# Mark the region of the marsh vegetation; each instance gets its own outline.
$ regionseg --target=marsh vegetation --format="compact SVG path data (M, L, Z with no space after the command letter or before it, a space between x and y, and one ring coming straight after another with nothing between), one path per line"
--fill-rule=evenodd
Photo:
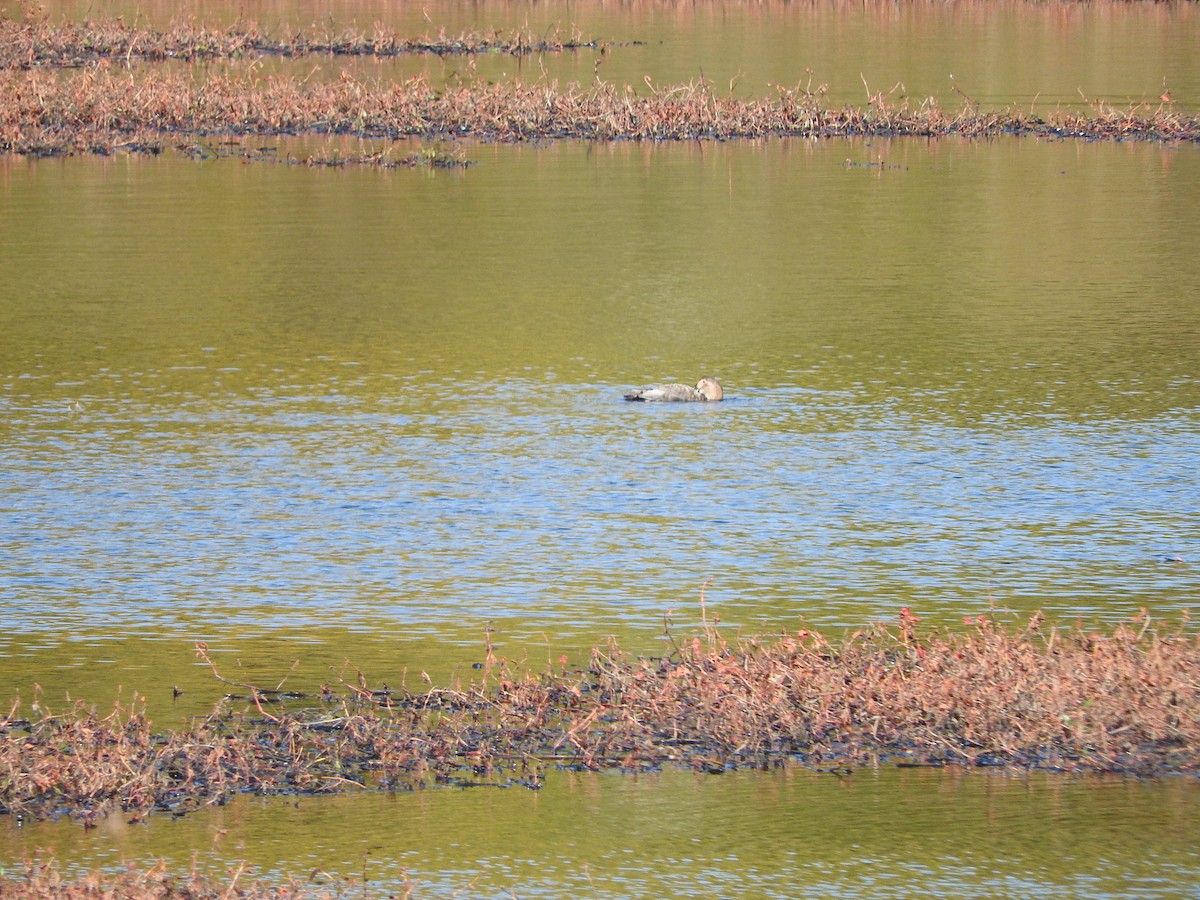
M631 657L614 644L595 648L583 666L562 658L554 669L528 673L487 647L478 681L416 692L342 680L310 694L239 684L248 694L227 696L210 715L174 732L157 733L136 704L103 714L81 704L63 713L50 712L39 697L26 718L15 702L2 725L0 804L8 814L36 817L72 815L88 826L109 812L140 818L156 810L178 814L228 800L233 793L324 793L351 790L411 791L439 785L517 784L536 790L550 768L645 770L673 764L708 773L799 764L837 773L884 764L1155 775L1196 771L1200 765L1200 642L1179 628L1160 632L1145 612L1110 631L1050 625L1039 615L1019 626L980 616L956 633L924 628L906 608L895 626L860 629L836 642L813 630L767 638L727 640L715 624L679 642L665 629L673 651L660 658ZM203 644L196 651L225 684Z
M252 22L218 30L184 22L166 30L132 27L119 20L55 23L31 13L24 20L0 19L0 152L42 156L76 153L160 152L173 146L195 154L197 143L214 138L344 135L375 139L530 141L544 139L670 141L887 136L983 138L1010 135L1106 140L1200 141L1200 117L1177 108L1165 83L1161 97L1120 106L1081 95L1082 108L990 108L953 86L949 105L935 96L909 96L899 83L887 89L862 81L864 103L830 103L828 86L809 72L799 84L772 86L766 96L744 97L700 77L682 84L607 82L602 63L638 41L619 43L571 32L402 36L379 25L373 31L297 30L271 36ZM585 52L595 54L592 81L562 83L549 78L490 80L481 77L437 85L425 76L395 79L363 76L336 70L337 60L351 56L382 58L411 54L477 56L497 53L521 56ZM324 75L285 68L266 75L258 67L262 57L332 59L335 70ZM401 165L386 151L340 159L376 165ZM207 65L218 59L228 63L217 70Z
M366 1L343 4L344 23L286 3L269 25L214 3L200 15L154 0L134 10L0 13L0 149L5 172L2 297L7 534L1 660L14 701L0 712L0 827L6 828L0 896L369 896L359 846L387 847L391 894L423 888L542 896L668 894L706 862L673 855L702 820L739 852L709 863L701 894L731 883L874 897L884 878L932 894L997 891L996 870L1033 892L1090 893L1162 890L1194 875L1199 723L1188 503L1196 455L1193 280L1197 126L1191 45L1195 4L1057 3L617 3L579 28L521 24L521 3L434 4L430 21L388 3L389 24ZM620 387L702 366L730 378L732 401L696 415L620 404ZM655 623L681 589L716 572L722 621ZM467 178L285 170L283 166L458 168L480 161ZM564 847L564 823L589 822L597 842Z

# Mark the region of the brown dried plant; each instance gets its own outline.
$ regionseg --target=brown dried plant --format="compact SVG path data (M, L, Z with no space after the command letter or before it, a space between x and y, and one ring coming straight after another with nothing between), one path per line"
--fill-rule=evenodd
M119 150L161 152L165 143L216 136L347 135L388 140L408 137L518 141L551 138L666 141L785 137L823 138L860 135L949 136L988 137L1003 134L1023 134L1054 138L1200 140L1200 117L1176 112L1169 103L1139 104L1122 110L1094 102L1092 115L1062 111L1043 118L1019 111L979 112L968 103L955 113L946 112L930 97L917 104L903 97L894 102L877 92L866 107L827 108L822 90L778 89L774 98L746 99L718 94L706 80L678 86L647 85L648 93L636 94L630 86L505 82L436 88L424 76L397 82L358 79L345 73L331 82L291 76L262 76L256 70L198 73L157 70L137 75L104 62L61 77L47 70L0 70L0 151L40 155L77 152L110 153Z
M333 900L344 897L364 898L373 896L410 897L415 887L405 874L401 882L401 893L372 891L364 884L353 881L334 882L322 872L316 871L306 880L263 881L249 874L244 864L237 865L224 877L198 872L194 865L191 871L182 874L172 872L162 860L146 868L129 864L120 872L91 871L71 877L53 857L39 857L25 860L19 871L0 875L0 900L157 900L277 900L307 898L314 900Z
M156 808L180 812L224 801L235 792L310 793L368 789L409 790L428 785L500 781L540 788L546 767L641 769L676 763L708 771L798 763L823 769L882 763L1149 774L1200 772L1200 642L1181 625L1165 632L1152 628L1146 612L1109 630L1048 626L1040 614L1020 627L979 616L961 633L921 629L918 617L905 608L896 625L863 628L834 643L816 630L729 642L706 614L696 635L677 641L667 627L672 653L658 658L628 656L614 643L593 650L585 667L521 673L490 648L478 683L416 694L342 683L345 694L326 686L318 697L245 685L250 695L225 697L212 714L177 732L154 733L138 699L103 716L79 703L57 715L37 701L37 719L19 719L15 708L0 726L0 810L37 816L70 813L86 823L115 808L139 817Z
M5 17L0 9L0 69L41 67L76 68L105 59L124 63L242 59L265 56L296 57L316 55L390 57L413 54L456 55L503 53L519 56L599 48L601 41L584 38L577 28L566 34L555 27L538 36L528 31L448 34L442 28L436 36L405 37L377 23L369 33L349 28L342 31L280 28L284 36L273 37L248 20L227 28L206 27L193 21L180 22L165 30L135 27L118 18L52 24L44 15L26 14L19 19Z

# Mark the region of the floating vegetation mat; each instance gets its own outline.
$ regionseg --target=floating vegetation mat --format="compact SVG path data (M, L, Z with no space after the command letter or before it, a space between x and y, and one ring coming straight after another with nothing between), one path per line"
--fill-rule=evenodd
M405 882L401 892L374 890L359 882L338 882L321 872L314 872L307 880L291 879L273 883L258 879L247 873L244 866L235 867L225 879L193 871L185 873L173 872L161 861L149 867L129 866L120 873L92 872L75 877L68 876L53 858L27 859L18 871L0 874L0 900L137 900L280 900L302 898L333 900L337 898L412 897L413 885Z
M774 99L741 99L718 95L706 82L655 89L646 97L604 82L590 86L511 82L436 88L423 76L396 83L367 82L345 75L333 83L314 83L292 78L216 73L199 78L189 73L155 72L134 77L117 67L100 64L63 77L51 71L0 70L0 152L41 155L127 151L156 153L181 139L217 136L350 135L368 138L468 138L508 141L566 138L597 140L720 140L773 137L920 136L992 137L1005 134L1096 140L1125 139L1200 140L1200 117L1173 112L1165 105L1119 110L1095 103L1092 115L1061 111L1045 117L1016 112L984 112L968 101L957 111L945 111L932 98L916 103L876 95L866 107L824 108L822 92L780 90Z
M315 55L393 57L412 54L457 55L495 53L522 55L600 48L601 41L585 39L578 31L566 36L555 28L539 36L527 31L449 34L444 31L411 39L379 25L369 33L356 30L295 30L278 37L268 35L252 22L225 29L203 27L189 21L165 30L134 28L119 19L53 24L44 19L20 21L0 18L0 68L75 67L100 60L141 61L236 59L260 56L297 57Z
M81 705L52 714L39 699L37 717L24 719L17 704L0 724L0 811L31 817L76 816L86 824L115 809L138 818L156 809L181 814L246 791L265 795L363 790L410 791L438 785L522 785L537 790L549 768L640 771L673 764L711 773L799 764L837 773L876 764L1155 775L1200 772L1200 639L1185 633L1186 622L1167 634L1152 628L1146 614L1105 632L1077 627L1048 627L1040 615L1019 627L978 617L961 634L924 629L906 609L896 625L865 628L835 642L814 631L730 642L713 625L678 643L667 630L673 651L662 658L631 657L614 644L594 649L587 665L537 673L519 672L489 647L477 682L416 693L342 683L309 696L241 685L245 697L226 697L213 713L176 732L157 733L135 705L102 715ZM206 646L196 650L212 666Z
M551 139L675 141L793 137L898 136L987 138L1005 134L1096 140L1200 141L1200 116L1179 110L1165 85L1161 98L1120 107L1095 99L1074 110L989 110L956 89L957 108L946 108L934 97L908 97L899 86L888 93L865 87L865 104L829 106L827 85L774 86L765 99L724 95L703 79L682 85L616 85L599 78L600 62L622 46L575 35L460 35L405 39L389 32L335 34L296 33L286 38L269 38L252 26L210 31L189 25L162 32L132 29L119 22L61 25L0 19L0 152L42 156L82 153L156 152L216 136L346 135L388 139L412 137L512 141ZM517 54L596 50L596 76L592 84L510 80L494 83L474 77L439 87L423 76L399 80L357 77L345 71L265 74L250 57L276 56L512 53ZM165 66L163 62L216 59L231 60L218 70L201 63ZM346 161L386 166L392 159L385 154Z

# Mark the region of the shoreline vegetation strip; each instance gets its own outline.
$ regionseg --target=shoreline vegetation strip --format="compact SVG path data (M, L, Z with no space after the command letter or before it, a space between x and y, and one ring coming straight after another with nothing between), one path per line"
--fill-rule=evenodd
M666 620L667 656L628 655L614 642L593 649L586 664L572 666L565 656L545 672L524 672L487 646L478 681L414 693L342 680L309 695L240 684L207 715L176 731L156 732L138 701L102 714L80 702L63 713L49 712L45 698L34 697L28 719L16 700L0 723L0 812L31 819L69 816L90 828L111 812L139 821L156 810L176 815L227 802L234 794L285 795L371 790L405 792L438 786L519 785L538 790L551 769L638 772L676 765L712 775L739 769L769 770L794 764L837 775L881 765L1114 774L1139 777L1200 774L1200 636L1188 633L1187 616L1168 630L1153 629L1147 612L1109 629L1049 625L1039 613L1023 624L972 617L963 631L928 629L906 608L895 625L866 627L834 641L813 630L729 641L706 617L694 635L676 640ZM196 644L197 655L227 687L205 644Z
M585 38L576 29L567 35L555 27L539 34L522 29L447 34L443 28L436 36L406 37L379 24L370 32L329 28L319 31L282 28L286 36L273 38L251 21L228 28L209 28L185 21L166 30L131 27L120 19L54 24L44 21L19 21L0 16L0 68L77 68L102 59L126 62L196 61L260 57L345 56L392 57L425 54L446 56L500 53L517 56L638 45L639 41L617 42Z
M390 888L375 888L358 879L338 880L316 869L305 878L263 879L248 871L244 863L231 868L226 878L200 872L194 865L188 872L173 871L161 860L146 866L128 863L118 872L95 870L76 875L69 872L52 857L44 855L26 859L10 871L0 868L0 900L235 900L340 900L344 898L357 900L413 898L416 886L406 874L402 877L402 894Z
M720 93L705 79L681 85L619 85L599 79L599 65L613 44L577 35L521 33L406 39L384 30L322 34L297 32L285 39L267 37L251 24L216 31L183 24L167 32L133 29L120 22L54 25L0 18L0 153L40 156L126 152L157 154L174 145L197 157L196 141L247 137L352 136L368 139L468 139L511 142L550 139L672 141L889 136L989 138L1008 134L1058 139L1200 142L1200 115L1181 110L1165 88L1161 97L1120 107L1097 99L1086 103L1086 109L987 109L956 88L958 108L944 108L936 97L910 97L867 87L865 105L828 105L828 85L772 86L773 96L749 99ZM438 87L423 75L396 81L357 77L346 71L265 74L241 59L264 55L349 55L547 53L587 50L597 52L597 78L591 83L468 80ZM333 160L381 165L414 164L381 152ZM214 71L205 61L231 59L227 67ZM247 159L278 159L273 154L251 155Z
M1056 109L1043 115L1011 109L988 111L966 98L957 110L944 109L935 98L893 100L876 93L865 106L825 107L823 91L778 88L774 98L745 99L719 95L707 82L651 88L647 96L603 81L592 85L512 82L436 87L424 76L393 83L364 81L345 74L330 83L255 74L154 72L137 76L103 63L62 77L51 71L0 70L0 152L39 156L125 151L159 153L172 141L218 137L347 136L384 139L419 138L518 141L549 139L668 141L885 136L990 138L1005 135L1108 140L1200 141L1200 116L1174 111L1169 103L1139 103L1124 109L1094 101L1089 114Z

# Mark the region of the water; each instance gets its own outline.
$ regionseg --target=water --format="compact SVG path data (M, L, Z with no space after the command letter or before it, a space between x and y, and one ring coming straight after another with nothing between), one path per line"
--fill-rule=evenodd
M872 93L919 103L934 95L946 109L958 109L962 95L989 106L1046 112L1062 107L1084 108L1094 99L1121 106L1145 101L1154 106L1166 89L1181 109L1194 109L1200 100L1200 71L1193 62L1198 13L1193 3L1071 3L973 2L948 7L938 2L794 3L783 0L738 4L708 3L681 4L634 0L622 4L488 0L466 4L398 4L384 0L342 0L335 9L314 2L193 2L189 0L110 0L101 8L131 21L166 28L182 19L222 25L250 21L272 36L307 28L337 36L347 29L373 35L377 25L408 35L511 34L516 29L537 38L556 35L609 42L609 52L585 51L558 56L514 57L504 54L463 57L338 61L359 77L388 79L419 74L450 85L471 77L589 83L597 78L647 94L646 77L659 87L706 80L718 93L745 96L773 95L776 87L824 89L828 105L863 104ZM92 0L58 0L45 6L76 21L100 15ZM307 76L315 67L311 58L298 64ZM326 68L318 60L316 78Z
M1146 605L1167 616L1194 602L1196 513L1189 499L1197 450L1195 352L1199 315L1185 289L1197 264L1181 245L1196 216L1186 197L1198 164L1192 148L1088 146L1013 141L992 144L774 143L760 146L475 148L481 163L464 174L323 173L173 160L9 162L5 248L3 505L6 511L2 625L14 652L113 636L224 641L249 634L402 633L478 648L484 625L500 626L505 640L583 646L613 633L652 642L665 609L695 609L700 584L726 623L752 628L853 626L907 606L945 620L1000 607L1117 620ZM707 374L724 378L730 398L719 405L633 405L619 399L629 386ZM1114 221L1086 210L1133 179L1143 182L1139 203ZM1039 201L1006 202L990 184L1021 186ZM886 158L888 169L846 168L845 158ZM359 641L331 639L349 657Z
M0 833L15 855L52 852L62 863L117 864L124 859L163 858L175 872L187 871L198 848L198 867L228 882L225 859L244 861L246 877L295 875L318 883L355 878L382 892L414 883L418 896L547 897L751 896L755 897L992 896L1068 897L1187 896L1195 885L1196 784L1186 780L1158 784L1036 776L1005 777L888 770L843 778L792 770L764 775L697 776L672 770L648 776L561 774L539 792L486 788L284 801L238 800L228 807L178 820L161 817L136 827L114 819L88 834L68 822L22 830L0 820Z
M181 159L0 160L0 685L59 710L74 696L103 705L141 691L161 724L207 710L223 691L189 648L204 639L225 675L272 686L288 674L300 690L341 677L412 686L469 676L487 634L504 654L538 668L615 634L630 648L651 652L698 620L700 592L729 633L818 627L835 633L912 608L928 622L952 623L991 609L1114 622L1145 608L1171 621L1196 601L1200 309L1197 305L1200 155L1189 146L950 140L648 146L464 146L474 166L462 172L319 171ZM244 858L266 871L373 872L390 884L406 866L432 894L479 881L483 893L716 894L967 892L1119 896L1196 884L1192 785L884 773L842 783L811 775L699 779L677 772L650 779L551 777L545 790L408 795L257 805L125 829L115 819L90 836L68 822L8 831L6 862L45 846L82 865L159 855L219 866ZM1063 33L1098 28L1157 73L1170 72L1177 98L1195 70L1164 23L1191 12L1167 5L1125 29L1132 7L1069 11ZM730 398L720 404L656 406L621 401L630 386L717 375ZM727 27L713 14L675 20L663 8L606 21L613 31L669 26L708 47ZM1044 43L1045 9L1006 11ZM1118 90L1136 95L1152 77L1117 67ZM919 31L934 43L964 27L953 15ZM780 10L735 28L780 32ZM1031 90L998 74L997 95ZM1073 79L1082 53L1052 77ZM899 57L891 77L916 79Z

